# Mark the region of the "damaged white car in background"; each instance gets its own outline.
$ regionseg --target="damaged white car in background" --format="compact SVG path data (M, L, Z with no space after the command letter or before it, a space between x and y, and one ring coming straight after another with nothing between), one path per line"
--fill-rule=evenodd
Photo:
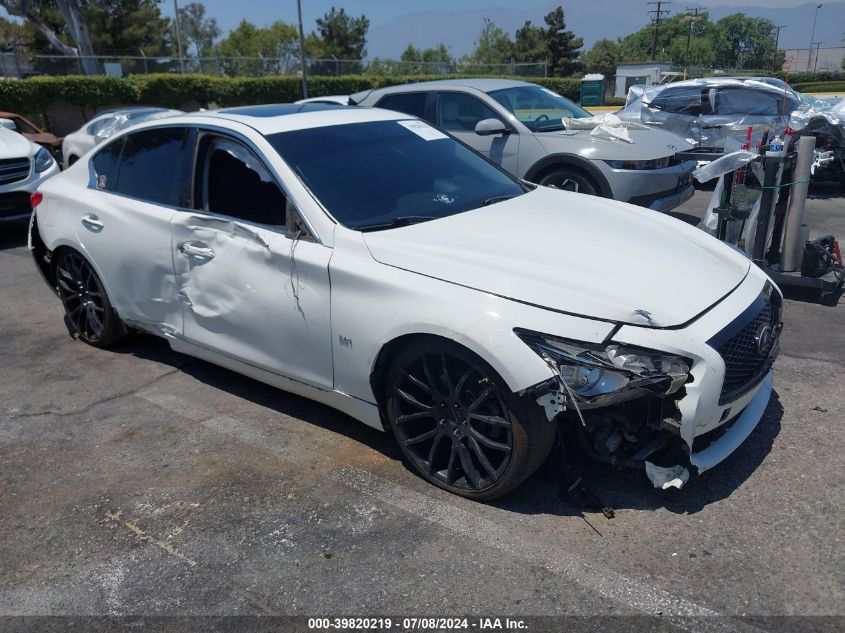
M475 500L493 499L515 488L545 461L561 425L573 425L580 447L599 460L642 469L656 487L676 486L721 462L743 442L762 418L772 390L772 371L781 325L781 295L764 273L742 255L686 223L616 201L524 184L424 121L383 110L308 104L248 107L174 117L126 130L46 184L33 214L30 244L38 268L63 301L71 334L94 346L109 347L134 328L166 338L173 348L335 407L375 428L391 430L412 468L433 484Z

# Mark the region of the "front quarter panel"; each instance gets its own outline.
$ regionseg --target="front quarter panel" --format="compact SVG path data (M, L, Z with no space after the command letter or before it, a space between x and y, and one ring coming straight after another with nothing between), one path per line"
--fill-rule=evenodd
M406 335L429 334L453 340L479 355L497 371L512 391L518 392L554 376L548 365L513 333L514 328L519 327L598 343L608 336L613 326L609 323L566 315L527 305L376 262L367 249L361 234L338 226L335 236L335 252L330 264L332 295L332 340L335 374L335 389L369 402L376 402L378 394L373 394L369 379L381 350L389 342Z

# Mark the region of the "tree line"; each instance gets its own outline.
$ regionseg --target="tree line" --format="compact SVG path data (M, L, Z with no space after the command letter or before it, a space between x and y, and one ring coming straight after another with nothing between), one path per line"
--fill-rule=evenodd
M228 75L253 74L249 58L272 61L278 73L295 71L299 65L298 32L293 19L277 21L267 26L259 26L245 19L224 36L214 16L209 16L202 2L189 2L178 9L179 42L174 21L161 14L162 0L0 0L0 5L22 21L0 19L0 48L30 55L92 55L164 57L176 55L180 43L183 57L190 59L218 58L218 71ZM512 36L489 19L484 19L472 51L457 60L443 43L431 48L417 48L410 43L398 60L370 59L367 71L381 74L433 72L439 67L461 64L482 66L521 63L544 63L550 76L566 77L581 72L599 72L612 76L617 63L654 59L687 66L751 69L779 68L783 62L783 52L775 49L774 22L735 13L713 23L707 11L680 13L662 20L656 35L651 24L624 37L598 40L589 50L583 50L583 39L568 29L562 5L547 14L540 25L527 20ZM351 74L363 71L360 61L366 57L369 19L332 7L305 37L306 55L324 68L315 69L327 73ZM85 72L100 72L96 59L82 60Z

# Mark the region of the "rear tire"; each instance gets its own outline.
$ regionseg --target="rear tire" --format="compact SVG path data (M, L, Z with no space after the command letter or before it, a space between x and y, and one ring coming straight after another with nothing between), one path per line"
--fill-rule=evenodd
M583 172L577 169L563 166L552 170L544 174L539 180L538 184L549 187L589 195L599 195L599 191L593 180Z
M513 490L538 469L546 459L554 443L556 426L542 415L542 411L514 394L490 365L471 351L445 339L425 338L411 342L398 353L391 362L386 378L386 409L388 422L404 456L413 469L429 482L454 494L480 501L492 500Z
M65 321L70 331L81 340L90 345L100 348L108 348L127 336L127 329L113 308L102 283L90 263L78 252L69 248L61 251L56 264L56 276L57 290L65 308Z

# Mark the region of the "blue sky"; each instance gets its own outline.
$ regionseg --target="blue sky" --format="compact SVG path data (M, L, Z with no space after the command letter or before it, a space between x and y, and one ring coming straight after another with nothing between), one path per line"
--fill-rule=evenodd
M342 7L354 15L366 14L373 25L383 24L397 17L423 11L455 11L492 7L511 8L544 7L549 4L549 0L523 0L519 2L504 2L500 0L426 0L422 2L410 2L405 0L302 0L303 20L306 31L314 29L314 20L334 6ZM244 17L258 24L265 24L280 20L291 22L296 20L296 0L239 0L235 2L228 0L204 0L208 14L216 17L224 31L233 28ZM696 2L675 2L670 5L729 6L743 6L752 5L772 7L792 7L805 4L808 0L700 0ZM560 4L566 8L571 6L590 4L591 0L561 0ZM645 0L617 0L621 4L633 4L642 5L645 12ZM163 13L172 14L172 2L168 0L163 5Z
M333 6L342 7L353 16L364 14L370 19L367 48L369 57L397 58L409 43L425 48L445 43L453 55L458 57L471 51L485 18L491 19L511 34L528 19L538 25L546 13L557 5L564 6L569 28L584 38L586 49L598 39L623 36L646 25L651 7L643 0L428 0L414 2L403 0L301 0L305 33L315 30L315 19L325 13ZM823 0L816 30L812 30L812 19L817 2L805 0L675 0L667 6L672 14L696 5L710 9L714 20L739 10L757 17L766 17L778 24L790 25L781 34L781 46L785 48L806 48L812 33L814 41L822 41L824 47L842 46L845 35L845 0ZM224 35L245 18L261 27L281 19L291 24L296 22L296 0L199 0L204 2L208 15L217 18ZM163 0L160 5L164 15L173 16L173 0ZM181 6L191 0L178 0Z

